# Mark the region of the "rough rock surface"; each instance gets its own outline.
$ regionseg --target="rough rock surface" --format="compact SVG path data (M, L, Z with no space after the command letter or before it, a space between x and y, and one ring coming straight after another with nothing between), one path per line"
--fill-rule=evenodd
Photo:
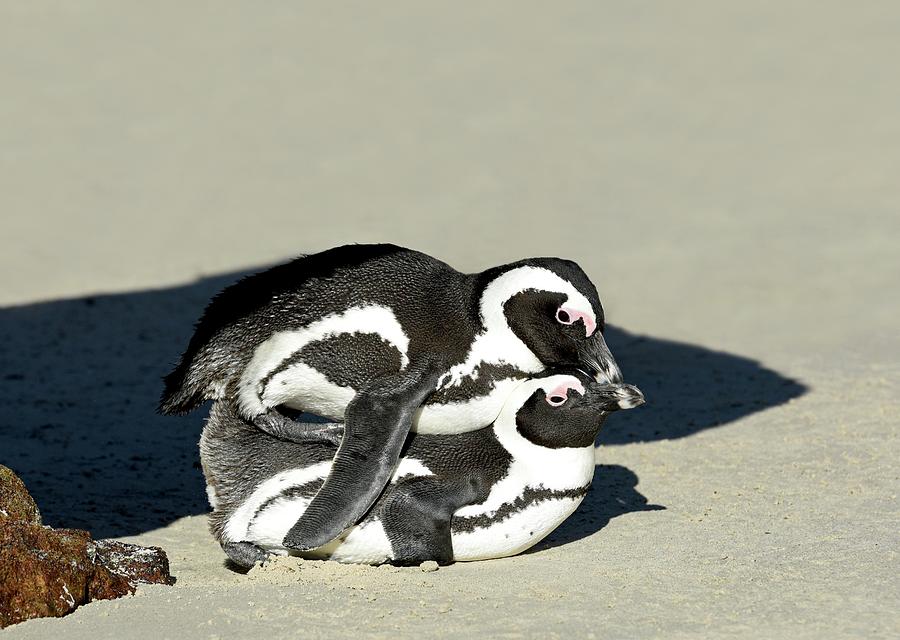
M28 492L22 480L6 466L0 465L0 521L6 518L41 525L41 516L36 503Z
M127 578L131 584L142 583L167 584L173 584L174 580L169 573L169 564L165 551L158 547L146 547L113 540L101 540L93 542L93 552L95 556L95 561L115 574Z
M0 600L0 628L31 618L66 615L81 605L94 600L111 599L133 593L137 582L172 584L166 552L154 547L148 548L109 540L93 541L88 531L73 529L55 529L42 525L37 507L21 480L8 468L0 466Z

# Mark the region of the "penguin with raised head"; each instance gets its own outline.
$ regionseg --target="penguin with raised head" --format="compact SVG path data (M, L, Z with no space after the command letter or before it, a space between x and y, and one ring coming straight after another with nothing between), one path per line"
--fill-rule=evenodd
M391 245L348 245L303 257L246 278L223 290L207 307L178 366L166 378L160 409L164 413L186 413L209 399L234 401L240 414L261 429L275 435L297 428L285 415L285 410L304 411L344 423L344 434L329 476L284 541L285 546L306 551L329 543L362 518L390 479L410 428L420 433L459 433L487 426L496 418L507 396L518 383L550 367L577 367L605 382L619 382L622 376L603 338L604 314L595 287L576 263L556 258L531 258L475 274L464 274L425 254Z
M576 371L544 375L521 383L511 394L493 425L466 433L446 435L410 434L389 485L362 521L334 541L310 552L294 552L310 558L331 558L343 562L413 564L432 559L440 563L501 557L520 553L548 535L578 507L592 482L595 466L594 441L606 417L613 411L639 406L644 400L639 390L629 384L601 384ZM224 401L215 403L201 439L201 458L212 505L211 530L229 557L245 568L272 555L291 552L282 540L316 494L328 474L337 445L331 436L342 428L340 424L322 425L295 434L300 442L290 442L265 434L240 416L234 405Z

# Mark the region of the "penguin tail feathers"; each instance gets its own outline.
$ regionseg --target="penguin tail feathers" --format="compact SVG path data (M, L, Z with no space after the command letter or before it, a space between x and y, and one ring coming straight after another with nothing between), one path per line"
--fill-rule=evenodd
M183 363L164 378L164 390L161 396L158 408L159 413L166 415L184 415L199 407L206 399L199 385L192 384L189 379L188 368Z

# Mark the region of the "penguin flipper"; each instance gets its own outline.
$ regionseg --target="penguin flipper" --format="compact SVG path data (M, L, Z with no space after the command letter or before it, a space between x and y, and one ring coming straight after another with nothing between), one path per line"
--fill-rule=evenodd
M432 559L440 564L448 564L453 561L451 522L453 514L459 509L486 497L483 484L477 477L465 477L418 476L401 481L394 487L381 512L382 522L392 548L394 565L415 565Z
M304 551L315 549L333 540L362 519L388 483L399 459L400 453L411 427L416 410L435 390L440 374L437 366L422 360L400 372L379 378L357 393L346 409L344 435L327 478L307 508L283 539L284 547Z

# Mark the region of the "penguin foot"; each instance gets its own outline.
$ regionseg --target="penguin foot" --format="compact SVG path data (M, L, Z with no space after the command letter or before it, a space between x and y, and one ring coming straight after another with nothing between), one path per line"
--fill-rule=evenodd
M257 428L278 439L300 444L319 443L328 443L336 446L340 445L344 432L343 425L336 423L313 423L297 422L274 410L254 418L253 423Z
M265 563L272 555L256 545L249 542L225 542L221 545L223 550L231 561L243 568L248 569L252 568L256 563L260 562Z

